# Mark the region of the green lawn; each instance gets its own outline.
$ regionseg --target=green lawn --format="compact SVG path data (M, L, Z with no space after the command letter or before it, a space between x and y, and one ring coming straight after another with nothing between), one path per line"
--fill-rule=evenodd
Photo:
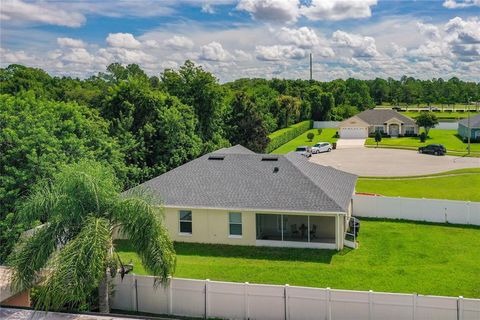
M329 250L277 248L177 243L175 247L177 252L177 262L176 277L241 282L294 285L343 289L412 293L472 297L480 298L480 252L476 244L480 236L480 228L393 221L362 220L358 250L346 249L340 252ZM125 241L118 241L117 248L124 264L132 260L134 264L134 273L146 274L139 261L138 257Z
M273 154L284 154L295 150L299 146L312 146L319 142L328 142L332 143L337 141L337 138L334 137L338 129L332 128L326 128L322 130L322 134L318 136L318 129L311 129L305 132L296 138L288 142L280 147L276 149L271 152ZM307 139L307 135L310 131L316 135L311 142Z
M379 144L379 146L390 147L404 147L416 149L420 146L424 146L430 144L442 144L446 147L448 151L465 154L466 152L467 144L462 141L457 135L457 130L446 130L430 129L429 136L425 143L420 142L419 137L410 137L388 138L382 138L382 140ZM471 143L471 152L480 156L480 143ZM375 138L368 138L366 141L366 145L376 145Z
M440 120L449 119L461 119L469 117L467 112L434 112L435 116ZM412 118L416 118L421 112L409 111L406 112L402 112L400 113L404 115ZM479 114L480 113L470 112L470 116L472 117Z
M480 169L474 168L454 171L436 175L412 178L413 177L381 178L359 178L356 187L356 192L362 192L378 194L386 196L397 196L419 198L448 199L453 200L476 201L480 202ZM455 176L445 176L449 174L459 174Z

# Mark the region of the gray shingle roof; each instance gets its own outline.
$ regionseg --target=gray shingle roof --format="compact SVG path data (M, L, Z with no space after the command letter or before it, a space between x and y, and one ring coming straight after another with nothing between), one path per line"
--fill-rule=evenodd
M237 145L227 148L223 148L213 152L214 153L219 154L217 153L230 154L254 154L256 153L252 151L241 145Z
M209 208L275 210L310 212L346 212L353 193L357 177L352 174L346 173L332 168L311 163L303 157L293 153L285 155L265 155L246 152L237 146L202 156L140 185L139 187L145 188L163 200L164 205L179 207L200 207ZM275 158L277 161L261 161L265 158ZM274 172L274 167L278 167L278 172Z
M470 117L470 128L480 128L480 114L475 116ZM468 119L466 118L461 120L460 119L459 124L460 124L466 127L468 126Z
M385 122L394 117L400 120L407 125L414 125L416 124L414 120L408 117L407 117L396 111L391 109L372 109L370 110L366 110L356 115L358 117L364 121L371 125L383 125Z

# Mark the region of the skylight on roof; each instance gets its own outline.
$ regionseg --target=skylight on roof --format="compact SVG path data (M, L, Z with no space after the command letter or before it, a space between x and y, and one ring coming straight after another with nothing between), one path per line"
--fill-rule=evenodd
M213 156L209 156L208 159L209 160L224 160L225 156L223 155L211 155Z
M262 157L261 161L278 161L278 157Z

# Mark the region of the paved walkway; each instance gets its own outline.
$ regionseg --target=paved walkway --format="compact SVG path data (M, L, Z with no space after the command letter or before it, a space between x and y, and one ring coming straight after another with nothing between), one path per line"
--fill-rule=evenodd
M363 148L365 143L365 140L367 139L338 139L337 142L337 149L356 148Z
M407 176L438 173L453 170L467 168L480 168L480 158L449 156L435 156L423 154L408 150L373 148L345 148L334 150L329 153L324 153L313 155L310 159L312 162L332 167L361 176Z

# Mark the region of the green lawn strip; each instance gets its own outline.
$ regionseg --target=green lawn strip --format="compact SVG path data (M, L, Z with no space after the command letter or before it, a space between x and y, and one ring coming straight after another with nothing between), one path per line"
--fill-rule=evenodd
M357 290L369 290L389 292L412 293L480 298L480 255L476 244L480 236L480 228L470 227L409 222L362 220L359 241L360 245L358 250L346 249L340 252L329 250L277 248L197 244L175 243L178 259L175 277L224 281L272 284L286 284L302 286ZM139 259L126 241L118 241L116 247L125 264L129 258L134 257L134 274L145 274Z
M452 119L457 120L467 118L470 114L470 117L476 116L476 115L480 114L480 113L474 112L469 112L471 113L465 112L433 112L437 118L437 119L441 120L446 119ZM413 118L417 117L421 112L426 112L424 111L406 111L400 113L404 115Z
M286 143L280 147L276 149L271 152L273 154L285 154L289 152L293 151L299 146L312 146L319 142L328 142L332 143L338 141L335 137L337 130L336 128L326 128L322 130L321 135L318 135L318 129L311 129L305 132L296 138ZM307 137L307 136L309 132L314 133L314 137L311 142Z
M454 175L473 174L480 173L480 168L463 168L465 169L460 169L442 172L438 173L421 175L407 176L381 176L383 177L375 176L361 176L358 178L365 179L383 180L385 179L389 180L400 179L421 178L430 177L434 177L449 176Z
M469 154L465 153L467 152L451 151L447 150L446 156L447 155L455 156L468 157L480 157L480 152L472 152ZM417 147L400 146L392 145L379 145L378 148L389 149L396 149L405 150L418 151ZM371 145L367 145L366 143L365 147L370 148L377 148L377 146Z
M446 130L432 129L429 133L429 137L423 144L418 137L410 137L388 138L382 138L382 140L379 144L379 146L396 147L407 147L416 148L430 144L443 144L447 150L462 153L467 153L467 144L462 141L457 135L457 130ZM471 151L474 153L480 153L480 143L471 143ZM368 138L366 141L366 145L376 146L375 138Z
M443 176L429 178L428 181L424 178L412 179L413 178L399 179L358 179L356 186L356 192L380 194L386 196L395 196L415 198L422 198L443 199L469 201L480 201L480 174L467 174L463 175L442 177Z

